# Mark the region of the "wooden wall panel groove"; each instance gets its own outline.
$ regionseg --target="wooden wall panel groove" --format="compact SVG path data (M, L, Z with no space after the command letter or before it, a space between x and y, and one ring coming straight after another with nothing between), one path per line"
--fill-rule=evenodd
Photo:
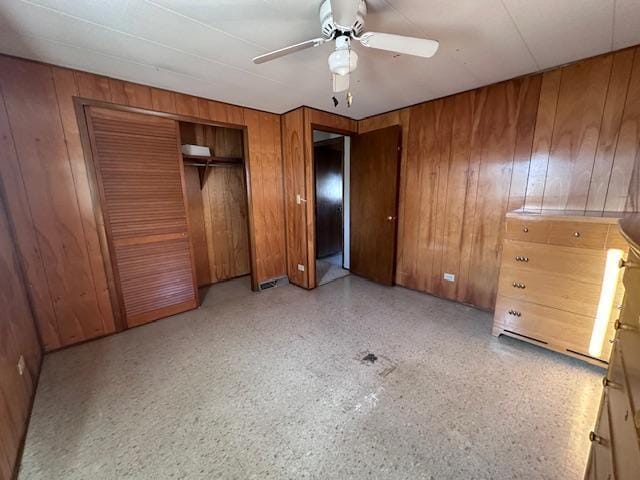
M448 186L446 196L443 200L446 213L444 217L445 225L442 254L442 265L441 272L453 273L458 278L458 282L440 282L440 294L446 298L458 299L458 287L461 283L461 254L463 250L463 239L465 215L469 190L470 172L470 157L471 137L473 125L474 93L467 93L453 98L453 120L451 136L451 154L447 173L448 177Z
M112 101L111 96L110 82L108 78L81 71L74 71L75 78L77 85L79 95L83 97L109 102Z
M586 208L588 190L597 146L613 60L611 55L576 63L562 69L562 79L556 111L555 125L551 142L551 146L542 206L546 209L559 209L582 210Z
M531 209L552 208L606 211L638 211L640 206L640 62L639 46L579 62L541 74L524 77L362 120L357 124L360 132L395 123L401 124L408 143L402 158L398 254L396 282L401 285L489 309L494 306L501 249L503 219L506 211L524 207ZM450 101L453 112L453 123L441 121ZM452 283L443 281L443 273L453 273L457 280ZM445 145L450 141L449 154Z
M556 112L562 75L562 69L556 69L543 74L535 127L529 174L526 193L525 204L526 208L533 210L542 208L542 204L549 161L549 157L553 132L555 126Z
M199 98L198 103L199 113L200 117L210 120L210 121L233 125L248 125L244 119L244 115L245 111L251 114L259 114L260 112L249 109L244 109L241 107L205 99Z
M7 216L4 197L7 193L0 187L0 277L2 281L0 292L0 355L0 479L11 479L17 470L18 456L26 430L32 401L40 371L41 357L41 350L21 271L12 233L12 227ZM23 375L19 375L17 368L20 355L24 356L26 367Z
M150 87L110 78L109 83L112 103L147 109L152 109L153 106Z
M521 89L528 89L528 83L521 79L500 84L487 88L487 100L483 111L475 113L481 115L482 133L477 139L482 145L480 152L477 197L474 216L473 244L469 267L469 282L470 288L467 294L466 302L488 308L493 308L496 296L504 217L507 210L514 156L516 149L518 118L523 111L522 105L526 96L520 94Z
M18 242L18 255L20 256L29 294L39 326L42 340L46 346L45 339L49 342L49 346L54 348L60 345L57 324L57 320L43 260L36 234L26 190L9 123L3 95L0 104L0 175L5 194L7 208L9 212ZM2 88L0 84L0 93Z
M76 192L77 204L82 220L83 231L89 256L94 286L97 295L98 305L104 324L104 333L112 333L116 327L116 320L111 300L96 220L96 216L92 206L92 198L79 130L72 98L78 94L77 84L72 70L53 67L52 69L57 98L64 135Z
M155 88L151 88L151 97L153 110L171 113L177 113L176 106L176 94L173 92Z
M542 74L524 78L525 87L520 90L522 97L518 103L522 111L518 116L517 136L509 198L508 210L523 208L525 204L531 161L537 114L542 81Z
M281 131L280 116L254 110L244 109L243 118L247 126L246 142L251 146L244 160L248 162L249 180L249 213L253 223L254 245L253 266L258 282L281 277L287 275L287 255L285 233L285 210L283 158L281 143ZM229 115L238 115L227 109Z
M634 58L634 50L625 50L614 55L605 106L603 110L602 125L600 132L589 189L586 211L604 211L605 202L618 140L620 127L624 110Z
M3 57L0 61L3 73L0 77L22 181L27 179L29 187L25 189L32 220L37 227L35 233L53 306L55 325L42 322L43 343L48 350L114 332L115 327L110 309L101 292L97 291L92 268L96 266L91 260L86 239L82 213L80 212L75 180L65 135L52 69L47 66ZM24 236L18 237L18 244L21 249Z
M634 60L618 138L605 205L605 210L620 211L640 211L640 46L634 50Z
M176 113L187 116L197 117L201 116L199 112L198 98L192 96L178 93L176 93L175 96L176 109Z

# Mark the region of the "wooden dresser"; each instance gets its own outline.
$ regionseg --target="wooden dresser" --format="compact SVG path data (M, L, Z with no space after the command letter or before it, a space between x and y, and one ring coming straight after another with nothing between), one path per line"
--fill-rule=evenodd
M592 445L585 475L586 480L636 480L640 478L640 218L636 217L620 221L622 234L629 241L630 249L628 259L621 264L624 271L623 280L626 290L620 317L615 323L615 337L613 341L613 350L607 374L603 379L603 393L595 429L589 435Z
M599 216L561 211L534 213L518 211L508 213L506 218L498 294L494 318L493 335L504 334L603 366L609 359L614 331L614 322L618 316L624 290L617 262L625 257L628 247L617 227L618 216L599 213Z

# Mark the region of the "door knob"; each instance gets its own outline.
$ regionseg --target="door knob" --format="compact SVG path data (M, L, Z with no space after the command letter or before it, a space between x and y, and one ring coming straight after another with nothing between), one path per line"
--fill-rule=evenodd
M388 215L387 220L391 222L392 221L393 221L397 218L394 216L389 216Z

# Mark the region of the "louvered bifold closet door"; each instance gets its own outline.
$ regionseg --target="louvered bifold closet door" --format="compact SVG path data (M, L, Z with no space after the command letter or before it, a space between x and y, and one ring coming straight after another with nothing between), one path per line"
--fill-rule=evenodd
M198 304L194 264L189 235L182 164L177 123L172 120L155 116L94 107L89 107L87 117L107 236L111 251L115 282L120 295L127 326L131 327L194 308Z

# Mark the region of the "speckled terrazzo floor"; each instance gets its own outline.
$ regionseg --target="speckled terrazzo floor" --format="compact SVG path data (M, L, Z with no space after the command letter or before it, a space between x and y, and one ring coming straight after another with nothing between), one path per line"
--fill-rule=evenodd
M210 288L201 309L46 356L22 462L20 479L112 479L210 478L424 479L581 479L589 448L587 436L596 414L602 370L512 339L491 337L491 315L474 309L401 288L385 288L350 275L310 292L288 285L256 294L249 291L248 279L242 278ZM360 359L369 351L379 356L375 365L363 364Z

